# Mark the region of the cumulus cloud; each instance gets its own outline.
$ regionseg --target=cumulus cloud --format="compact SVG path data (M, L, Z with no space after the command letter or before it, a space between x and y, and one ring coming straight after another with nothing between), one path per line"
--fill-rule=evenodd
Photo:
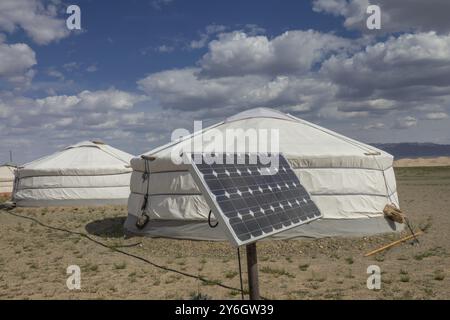
M158 99L163 107L186 110L215 109L226 107L230 109L257 107L275 107L292 112L306 112L319 107L335 93L335 86L326 79L322 78L311 72L315 65L332 53L354 47L349 40L332 35L309 30L307 31L290 31L271 39L264 36L252 36L240 31L220 35L208 45L208 51L199 62L197 67L170 70L154 73L138 81L138 86L149 95Z
M37 64L36 60L35 53L28 45L23 43L11 44L0 43L0 79L4 79L10 83L22 85L30 82L34 75L34 71L30 68Z
M364 50L350 56L342 55L334 55L323 63L320 71L322 75L330 79L339 86L339 96L346 99L357 98L383 101L382 105L394 100L398 108L408 107L419 102L430 101L438 99L447 99L450 83L450 35L437 35L434 31L429 33L407 34L390 38L386 41L367 46ZM380 106L377 103L374 107Z
M200 61L203 75L211 77L224 76L233 76L255 74L277 75L282 74L303 73L310 70L313 65L322 60L326 55L350 47L350 41L340 37L311 30L305 31L296 30L286 32L272 39L265 36L250 36L243 32L236 32L221 34L218 39L209 42L209 51Z
M274 107L286 112L301 113L311 119L345 121L358 118L363 129L382 129L386 121L369 122L368 117L396 116L407 110L416 119L426 112L444 112L443 107L450 105L450 49L450 36L433 32L401 35L377 42L364 45L363 41L344 39L333 35L310 31L290 31L270 39L265 36L252 36L239 31L219 35L217 39L210 42L207 53L199 60L196 67L169 70L151 74L138 81L138 87L159 101L161 107L186 111L208 110L204 114L228 114L253 107ZM414 127L412 119L399 119L396 124L397 129Z
M406 129L417 126L418 121L415 117L411 116L407 116L405 117L397 118L393 126L394 129Z
M2 0L0 3L0 31L5 31L11 33L21 29L38 44L47 44L53 41L56 41L68 36L69 32L65 25L65 20L58 17L56 4L51 3L45 6L40 0Z
M78 104L82 100L77 96L72 96L62 95L60 96L51 96L35 100L33 104L36 108L31 111L36 114L64 114L73 107Z
M329 83L312 77L297 78L297 77L278 76L274 78L254 75L213 78L203 78L200 74L201 70L197 68L188 68L155 73L138 81L138 86L148 94L159 99L160 103L165 107L184 110L216 109L226 107L232 108L271 107L276 107L298 112L310 111L323 96L332 92L333 88Z
M448 19L448 13L450 10L450 2L446 0L430 0L426 1L420 0L378 0L374 2L367 0L313 0L313 10L317 12L327 13L336 16L340 16L344 18L344 26L349 29L363 31L361 32L374 33L366 28L366 21L369 15L366 12L367 7L371 4L379 5L381 10L381 33L394 32L414 32L433 31L445 33L450 31L450 19Z
M443 112L429 112L431 113L427 113L424 117L424 119L429 120L439 120L448 119L449 117L447 113Z
M145 97L114 89L110 89L106 90L96 91L92 92L87 90L80 93L78 96L81 99L80 103L82 107L93 110L101 108L124 110L132 108L135 103L142 101L146 98Z
M383 129L385 128L385 124L380 122L376 122L378 123L372 123L368 124L363 127L366 130L378 130Z
M194 64L185 68L166 70L149 74L136 82L141 94L118 90L113 88L98 91L80 89L60 90L37 99L13 96L0 92L0 128L6 137L13 137L25 145L32 137L44 141L73 142L75 136L77 140L97 138L120 140L125 146L129 144L144 146L142 152L163 142L174 128L190 128L193 118L213 122L251 107L269 107L295 114L346 134L349 130L363 137L379 137L408 139L420 121L420 128L447 126L450 101L450 35L432 31L400 34L381 39L372 38L348 39L333 34L309 30L293 30L272 36L263 35L257 27L229 32L229 27L214 26L202 32L209 35L198 46L206 49L206 53ZM2 48L9 51L8 56L14 56L15 60L2 64L0 59L0 76L8 82L32 70L35 60L22 58L14 51L20 48L0 43L0 58ZM90 65L78 62L67 62L61 71L85 71ZM328 5L339 11L346 10L348 1L329 1ZM27 52L25 44L20 50ZM57 73L48 74L57 78ZM171 51L165 47L160 51Z
M147 98L134 93L113 89L95 91L83 91L73 95L67 95L49 96L35 99L24 97L17 97L6 94L0 94L0 126L2 133L2 139L20 142L22 146L33 141L45 141L45 145L37 144L31 154L30 160L36 157L44 150L55 148L56 145L67 145L81 140L92 139L96 137L107 140L122 141L136 137L136 132L149 132L149 124L162 132L169 130L168 119L175 117L173 112L170 117L165 113L165 120L161 116L164 112L154 114L139 112L135 110L139 104L145 102ZM130 144L129 140L125 145ZM5 148L4 144L0 148Z
M132 108L137 103L147 99L143 96L134 94L127 92L114 89L109 89L107 90L89 91L87 90L83 91L76 95L72 96L63 95L61 96L51 96L41 99L36 99L36 105L42 108L42 112L51 113L60 113L72 109L96 111L103 110L126 110Z
M223 25L222 25L213 24L206 26L205 30L199 33L200 37L196 40L192 40L188 46L192 49L197 49L205 47L206 45L213 35L218 34L224 32L227 28L227 27Z

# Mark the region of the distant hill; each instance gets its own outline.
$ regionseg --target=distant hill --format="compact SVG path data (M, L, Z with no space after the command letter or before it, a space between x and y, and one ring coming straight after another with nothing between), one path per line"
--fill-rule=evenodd
M396 159L407 158L429 157L433 157L450 156L450 145L445 145L430 143L394 143L390 144L382 143L378 143L374 144L370 144L389 153L393 155Z

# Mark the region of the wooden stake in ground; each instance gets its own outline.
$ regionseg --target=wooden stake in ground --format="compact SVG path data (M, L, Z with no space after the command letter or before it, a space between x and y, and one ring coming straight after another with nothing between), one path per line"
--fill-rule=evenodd
M259 286L258 279L257 253L256 248L256 243L254 242L246 245L247 256L248 278L249 290L250 300L260 300Z
M391 243L372 251L364 255L364 257L367 257L385 250L394 246L401 243L416 237L417 236L423 234L423 232L421 231L419 231L415 233L395 241Z

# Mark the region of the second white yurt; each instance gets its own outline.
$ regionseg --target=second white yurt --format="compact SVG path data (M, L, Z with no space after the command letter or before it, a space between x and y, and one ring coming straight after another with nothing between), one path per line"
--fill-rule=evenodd
M5 164L0 166L0 196L10 196L12 192L13 188L14 180L14 172L16 169L15 165L10 164Z
M237 142L227 140L225 144L218 148L216 138L218 134L224 136L230 130L258 130L274 130L278 132L279 150L286 158L315 203L323 215L322 219L289 230L274 236L278 238L345 236L358 236L402 230L402 226L384 218L383 211L386 204L399 205L393 168L393 156L383 151L295 117L269 109L260 108L246 111L229 118L224 121L178 141L170 143L133 159L131 163L133 170L131 182L131 193L128 204L128 217L124 225L128 232L155 237L162 237L205 240L223 240L227 238L220 228L211 228L208 223L209 208L206 202L188 170L188 165L174 163L173 158L186 152L236 152L236 148L249 143L244 138ZM145 213L150 219L144 228L137 228L136 221Z
M16 184L14 188L13 200L17 206L77 206L126 204L130 192L129 185L131 173L130 162L132 155L97 141L85 141L67 147L60 151L46 157L36 160L18 168L16 172Z

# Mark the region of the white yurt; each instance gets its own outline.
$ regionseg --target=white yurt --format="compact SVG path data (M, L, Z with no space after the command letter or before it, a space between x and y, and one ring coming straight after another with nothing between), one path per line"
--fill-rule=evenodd
M133 171L131 181L131 192L128 204L128 216L124 226L129 233L159 237L205 240L226 240L225 235L220 228L211 228L208 223L209 208L185 164L176 164L171 157L188 152L201 152L207 150L217 152L235 152L235 141L227 141L221 150L217 149L214 137L218 132L226 135L227 130L242 129L279 130L279 151L284 155L323 215L322 219L288 230L273 237L282 239L300 237L355 236L367 235L401 230L402 226L384 218L383 211L386 204L399 205L393 168L393 156L383 151L295 117L271 109L257 108L240 113L206 129L153 150L131 160ZM137 228L136 221L144 212L150 219L144 228ZM241 140L238 144L247 142Z
M19 167L16 172L16 184L14 188L13 199L17 206L77 206L126 204L130 191L129 185L131 173L130 159L134 156L98 141L85 141L67 147L60 151Z
M10 196L12 192L14 183L14 171L16 170L16 166L15 166L11 164L5 164L0 166L0 196Z

